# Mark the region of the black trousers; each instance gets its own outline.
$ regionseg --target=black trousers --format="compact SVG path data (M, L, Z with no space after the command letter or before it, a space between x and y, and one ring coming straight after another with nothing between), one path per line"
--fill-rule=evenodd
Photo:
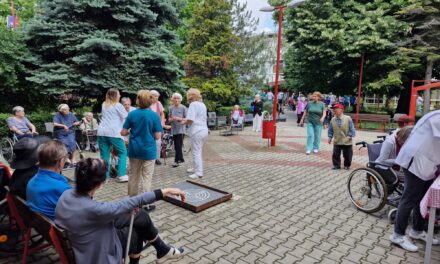
M420 212L420 203L433 181L424 181L409 171L404 168L404 174L405 178L404 185L404 190L399 204L394 228L394 232L400 235L404 235L408 224L408 221L411 211L413 211L413 229L416 231L423 231L425 223L425 221Z
M350 167L352 162L353 153L353 149L352 145L334 145L332 158L333 166L339 168L341 167L341 152L342 152L344 159L344 167Z
M175 134L177 135L173 135L173 139L175 152L175 163L184 162L183 151L182 149L183 147L184 134Z
M141 209L135 217L134 221L132 234L130 244L129 254L137 254L141 252L144 242L154 240L158 234L158 231L154 225L148 213L145 209ZM122 246L125 255L127 242L129 232L130 220L131 216L128 214L121 215L121 216L114 220L114 225L117 230L117 234Z
M299 113L301 114L297 114L297 124L299 124L301 120L304 113L304 112Z

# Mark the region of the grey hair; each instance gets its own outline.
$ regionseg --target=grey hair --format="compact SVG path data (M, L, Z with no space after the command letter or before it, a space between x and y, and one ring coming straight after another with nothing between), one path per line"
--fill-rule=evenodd
M156 90L151 90L150 93L152 95L158 97L160 96L160 93Z
M183 98L181 94L176 92L175 94L174 92L171 98L178 97L181 101Z
M68 105L66 104L60 104L58 107L58 111L62 111L61 110L66 108L70 109Z
M255 97L257 97L261 98L262 97L258 94L256 94Z
M131 99L128 97L122 97L121 100L122 105L123 104L128 101L129 101L131 105Z
M82 115L85 117L89 115L89 114L92 115L94 114L91 112L86 112Z
M20 112L24 111L24 108L20 106L15 106L12 110L12 112L14 115L18 112Z

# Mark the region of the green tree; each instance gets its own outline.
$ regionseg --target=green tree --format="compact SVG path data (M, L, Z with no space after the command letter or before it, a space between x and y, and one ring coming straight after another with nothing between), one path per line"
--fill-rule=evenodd
M22 58L28 57L28 51L24 43L22 36L19 32L8 29L4 26L0 26L0 96L2 99L2 103L0 107L1 111L10 111L10 106L15 103L19 103L25 101L29 94L26 92L24 82L24 76L26 69ZM18 98L16 94L22 94Z
M26 22L27 21L34 17L37 6L37 0L14 0L15 14L19 19L19 25ZM0 21L5 22L6 22L6 20L7 16L11 15L11 0L0 0Z
M232 8L232 28L235 36L239 38L234 47L235 56L237 63L235 66L235 70L239 76L239 90L241 91L241 95L248 94L253 87L261 88L263 86L265 74L264 67L262 67L269 58L270 53L264 52L267 47L266 36L263 34L254 34L260 21L252 16L252 12L247 9L247 3L241 3L237 0L230 0Z
M399 66L403 59L401 55L397 54L398 46L394 43L408 31L407 24L396 19L396 13L405 5L405 1L394 0L390 1L362 1L358 0L334 1L319 0L317 1L306 1L303 6L291 9L287 13L287 27L286 34L291 46L285 59L286 63L285 76L290 86L295 86L298 90L311 91L316 89L326 92L333 92L342 94L353 93L357 85L361 53L365 54L366 61L364 71L364 78L365 88L376 89L376 92L397 94L400 90L402 85L401 73Z
M237 59L234 52L234 45L239 39L234 33L231 26L232 22L232 17L231 13L232 7L229 1L225 0L205 0L202 4L196 6L188 35L188 39L184 48L185 54L185 64L187 76L184 81L188 86L200 89L210 110L214 109L219 105L231 103L234 97L238 97L240 93L238 89L238 75L234 68L237 63Z
M47 95L61 94L69 91L82 96L99 97L110 87L116 87L128 92L134 92L140 88L157 89L163 93L181 86L179 79L181 74L179 61L171 49L177 40L176 34L166 26L179 24L178 14L171 0L131 0L123 1L109 0L105 1L61 0L41 1L41 14L37 16L27 28L27 43L33 55L29 61L32 65L31 76L27 79L34 84L40 93Z
M429 81L432 77L435 66L440 60L440 56L438 53L440 49L440 1L436 0L409 0L409 5L400 11L401 19L409 23L411 27L411 35L401 42L402 47L400 51L403 56L407 56L407 59L417 63L412 67L420 68L424 68L424 75L419 77ZM424 91L424 103L423 112L426 113L430 110L430 98L431 90Z

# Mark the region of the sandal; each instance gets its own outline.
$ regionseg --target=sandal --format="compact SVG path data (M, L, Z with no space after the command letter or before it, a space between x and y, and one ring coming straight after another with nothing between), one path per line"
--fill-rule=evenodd
M168 260L172 260L170 259L176 260L182 258L184 253L183 254L184 250L183 247L177 248L171 247L171 248L167 254L160 258L156 260L156 264L159 264L164 263Z

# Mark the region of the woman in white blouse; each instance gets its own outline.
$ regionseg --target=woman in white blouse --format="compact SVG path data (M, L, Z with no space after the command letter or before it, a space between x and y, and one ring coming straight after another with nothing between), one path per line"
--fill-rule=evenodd
M202 178L203 176L203 167L202 152L203 146L208 136L207 117L207 109L205 105L202 101L202 97L200 91L197 89L192 88L187 91L187 99L190 104L188 110L187 114L185 119L183 119L182 124L186 124L190 125L188 132L190 139L191 146L192 152L193 164L193 168L189 168L187 172L192 174L188 176L193 179Z
M110 156L112 149L117 152L118 160L118 167L117 180L120 182L128 182L128 177L126 174L127 151L125 143L120 133L124 122L128 114L123 105L119 103L120 95L119 90L112 88L107 91L105 102L102 104L101 121L97 133L101 159L105 160L109 165L107 172L107 177L108 179L110 168Z

